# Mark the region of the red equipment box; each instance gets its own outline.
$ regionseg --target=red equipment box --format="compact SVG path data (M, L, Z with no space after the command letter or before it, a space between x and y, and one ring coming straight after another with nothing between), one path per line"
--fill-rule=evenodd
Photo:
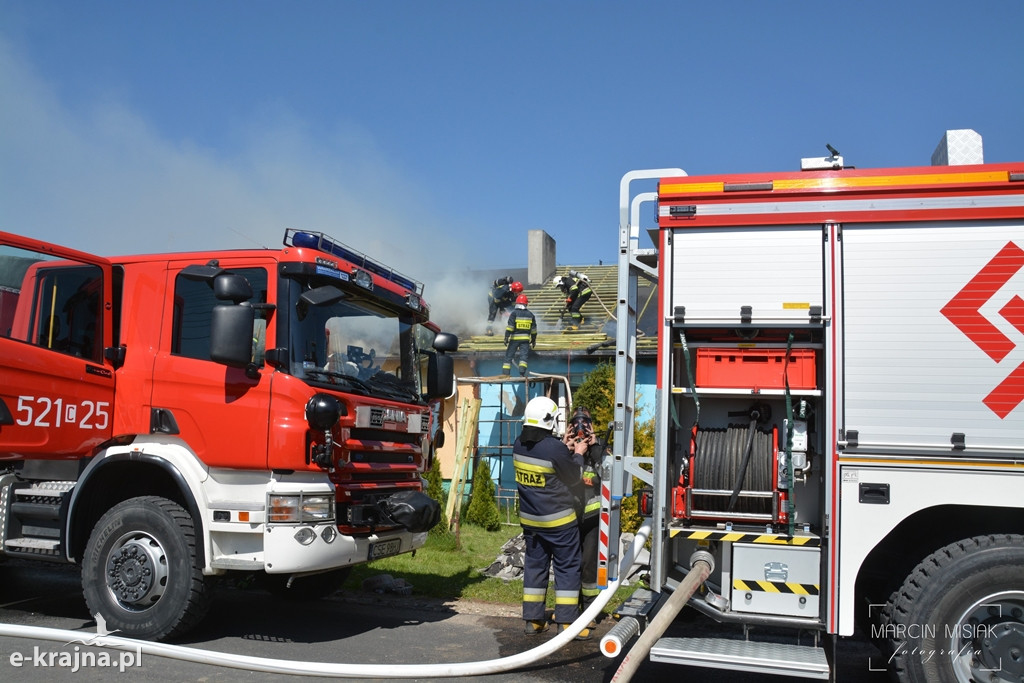
M698 387L761 389L785 389L783 373L785 367L790 389L816 389L815 351L811 349L791 349L789 353L789 363L786 367L786 349L741 349L697 348L696 383Z

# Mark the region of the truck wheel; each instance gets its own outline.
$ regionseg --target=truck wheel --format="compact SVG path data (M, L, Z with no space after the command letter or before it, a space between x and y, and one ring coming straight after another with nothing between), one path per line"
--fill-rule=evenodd
M900 680L915 683L990 681L1024 681L1024 535L1000 534L970 538L953 543L933 553L918 565L891 599L886 611L890 622L885 627L892 655L891 661Z
M260 574L258 581L261 587L277 597L289 600L302 601L324 598L338 591L351 573L352 567L345 567L324 572L295 578L289 588L288 584L289 574Z
M144 496L123 501L106 512L97 523L90 536L82 561L83 591L90 613L104 618L107 631L128 637L153 640L165 640L182 634L197 624L206 613L209 597L205 580L196 558L195 526L191 516L178 504L162 497Z

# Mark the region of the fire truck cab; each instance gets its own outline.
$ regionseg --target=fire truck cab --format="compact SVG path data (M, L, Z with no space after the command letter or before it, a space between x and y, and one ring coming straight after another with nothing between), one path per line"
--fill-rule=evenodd
M76 563L82 566L83 589L90 611L127 636L161 640L182 634L201 619L208 605L208 580L232 572L251 572L271 591L304 598L336 590L352 565L418 548L439 516L439 505L425 496L422 474L429 464L440 423L439 403L453 391L452 352L458 340L431 323L422 284L322 233L288 229L283 248L127 256L107 259L13 234L0 233L0 556Z

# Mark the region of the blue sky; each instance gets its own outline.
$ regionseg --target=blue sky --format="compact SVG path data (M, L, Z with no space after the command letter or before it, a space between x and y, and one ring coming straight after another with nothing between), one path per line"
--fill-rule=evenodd
M823 155L829 142L858 167L924 165L947 128L973 128L983 135L986 161L1024 161L1024 2L931 1L835 2L469 1L399 2L224 0L161 2L114 0L0 0L0 228L103 254L279 244L286 226L329 232L427 282L465 269L525 266L528 229L545 229L556 239L558 264L594 264L616 259L619 179L633 168L682 167L690 174L795 170L801 157Z

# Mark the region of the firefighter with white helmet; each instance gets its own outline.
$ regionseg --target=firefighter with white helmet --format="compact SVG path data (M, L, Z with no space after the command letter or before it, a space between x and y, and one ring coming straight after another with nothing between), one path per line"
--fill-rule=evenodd
M522 282L514 281L511 275L494 280L488 292L488 325L486 331L487 336L493 336L493 329L492 325L499 311L504 312L512 305L518 295L522 294L523 288Z
M548 397L535 397L525 407L522 432L513 445L514 465L519 499L520 517L525 543L523 603L523 617L527 636L547 630L545 605L550 567L554 570L555 596L554 621L566 628L578 618L581 581L581 558L579 517L582 498L583 453L590 446L587 441L572 442L572 448L552 434L559 411L557 404ZM590 629L584 629L576 638L584 640L590 638Z
M577 330L584 320L581 311L582 306L590 299L593 293L589 283L589 277L572 270L567 275L555 278L554 285L565 295L565 309L570 313L572 321L568 329Z
M528 298L525 294L521 294L517 297L515 307L508 317L504 339L507 348L502 368L503 375L510 375L512 363L518 358L518 369L521 376L526 376L528 365L528 355L536 343L537 333L537 324L534 314L527 309Z

